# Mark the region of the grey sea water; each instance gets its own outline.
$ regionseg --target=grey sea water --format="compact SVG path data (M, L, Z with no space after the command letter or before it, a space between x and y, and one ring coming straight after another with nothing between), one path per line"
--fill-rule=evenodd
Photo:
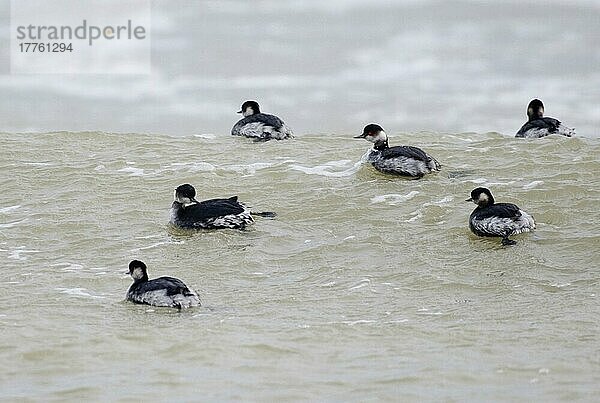
M0 297L0 401L595 401L600 392L599 223L600 182L599 1L242 1L152 2L152 75L131 76L0 75L0 261L2 265ZM199 199L236 195L255 210L277 211L277 219L259 219L249 231L185 232L167 226L174 187L187 182L196 185ZM443 164L442 172L417 181L388 177L358 163L370 144L350 138L372 121L384 126L392 143L420 146ZM475 205L463 201L475 186L489 186L498 201L513 202L536 217L537 231L514 237L518 245L505 249L497 239L478 239L468 231L468 217ZM182 312L134 305L122 301L132 280L124 273L133 257L147 262L150 276L176 275L201 294L202 308ZM279 114L297 133L295 141L258 144L228 135L242 100L257 99L265 111ZM577 129L578 137L522 140L511 137L524 122L527 103L536 96L545 101L546 113ZM9 23L6 13L0 13L0 26Z
M179 136L60 132L45 134L3 134L0 146L1 164L0 257L4 263L0 300L2 397L7 400L306 400L593 401L598 392L598 323L599 169L599 140L555 138L527 141L494 134L395 133L390 140L421 146L445 164L442 172L418 181L390 178L357 163L369 144L346 135L306 135L288 142L258 144L227 136ZM168 228L168 212L174 187L185 182L196 184L200 198L237 195L256 210L276 210L277 220L259 219L250 231L182 232ZM477 239L468 230L468 216L475 205L464 201L475 186L490 186L498 200L516 203L535 216L539 228L532 234L517 235L515 247L501 247L498 239ZM123 303L131 279L124 273L132 257L147 261L151 277L175 274L201 293L203 308L182 312Z

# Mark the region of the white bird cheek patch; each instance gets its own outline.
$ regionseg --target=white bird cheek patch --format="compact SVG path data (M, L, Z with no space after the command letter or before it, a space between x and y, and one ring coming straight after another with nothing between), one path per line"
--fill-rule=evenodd
M385 132L383 131L381 131L374 137L373 142L385 141L387 138L387 136Z
M140 268L134 268L133 272L132 273L132 278L136 280L142 279L144 277L143 270Z

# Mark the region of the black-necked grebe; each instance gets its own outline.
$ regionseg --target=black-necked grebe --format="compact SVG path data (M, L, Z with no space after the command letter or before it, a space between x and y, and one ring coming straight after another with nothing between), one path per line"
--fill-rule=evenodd
M426 174L441 170L441 165L432 157L419 148L410 146L399 146L389 147L387 135L381 126L374 124L370 124L364 127L363 134L354 138L363 138L372 143L374 145L363 158L372 164L374 168L381 172L405 176L415 178L420 178Z
M529 103L527 111L528 121L520 128L515 137L536 138L544 137L553 134L559 134L568 137L575 135L575 130L564 126L559 120L552 118L543 116L544 112L544 104L538 99L534 99Z
M261 113L259 105L256 101L247 101L242 104L241 110L237 113L242 113L244 117L235 124L231 131L232 135L249 137L255 139L255 141L267 141L273 139L280 140L293 138L293 132L279 117L269 114Z
M471 192L471 197L465 201L472 201L479 206L470 214L469 223L471 231L478 236L487 237L502 237L502 245L513 245L517 243L509 238L510 236L530 231L535 229L535 223L533 217L514 204L508 203L495 203L494 199L490 191L486 188L478 187Z
M171 277L161 277L151 280L148 279L146 264L138 260L132 260L129 265L129 273L134 281L127 292L126 299L135 303L163 307L187 308L200 305L200 300L197 293L187 287L181 280Z
M170 223L181 228L204 229L217 229L221 228L244 229L246 226L254 223L253 215L268 217L274 217L276 214L272 212L252 212L243 204L239 202L237 196L235 196L225 199L212 199L199 202L195 198L196 192L194 187L189 184L179 185L175 190L175 199L172 205L170 215Z

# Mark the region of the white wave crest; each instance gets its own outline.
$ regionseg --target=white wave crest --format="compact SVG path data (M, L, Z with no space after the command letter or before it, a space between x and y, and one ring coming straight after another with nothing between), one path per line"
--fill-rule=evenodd
M390 205L396 205L404 202L413 198L421 192L416 191L412 191L405 195L397 194L389 194L377 196L371 198L371 204L382 203L386 203Z

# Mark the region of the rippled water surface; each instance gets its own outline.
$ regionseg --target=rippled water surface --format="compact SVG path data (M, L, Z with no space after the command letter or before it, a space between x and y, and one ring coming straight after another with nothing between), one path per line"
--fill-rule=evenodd
M529 142L498 134L391 133L390 143L422 146L444 165L441 173L416 181L387 177L357 163L368 147L366 142L349 138L355 133L300 135L295 141L258 144L221 134L175 137L156 135L58 132L47 134L1 134L0 139L0 258L4 265L0 293L1 361L0 387L3 399L64 400L226 400L418 400L426 396L429 400L594 401L600 391L599 267L600 140L552 137ZM174 187L187 181L195 185L201 198L237 195L255 210L276 210L277 219L260 219L247 231L224 230L193 233L175 230L166 225ZM497 200L516 203L535 217L539 226L534 233L516 236L517 246L502 247L498 239L478 239L469 232L467 221L474 204L463 202L479 184L491 188ZM182 312L122 302L131 280L124 272L133 257L147 262L151 277L173 274L200 292L204 307Z
M551 401L596 401L600 395L600 256L600 51L600 3L595 0L449 1L433 0L173 1L152 0L151 75L10 75L8 1L0 7L0 156L0 361L0 400L5 401ZM188 182L195 185L201 199L237 195L254 210L278 212L277 219L259 218L249 231L185 232L166 225L175 186ZM380 123L391 136L390 143L421 146L444 165L441 173L416 181L385 176L359 163L369 143L351 139L369 122ZM537 231L515 237L516 247L502 247L498 239L478 239L468 231L468 217L475 205L463 201L475 186L489 186L498 201L514 202L537 218ZM203 307L183 312L135 305L122 301L132 279L124 273L134 257L148 263L150 276L176 275L201 294ZM281 116L299 136L294 141L257 144L228 135L242 101L256 98L264 111ZM536 96L544 101L546 113L577 129L577 138L512 139L525 120L526 104Z

